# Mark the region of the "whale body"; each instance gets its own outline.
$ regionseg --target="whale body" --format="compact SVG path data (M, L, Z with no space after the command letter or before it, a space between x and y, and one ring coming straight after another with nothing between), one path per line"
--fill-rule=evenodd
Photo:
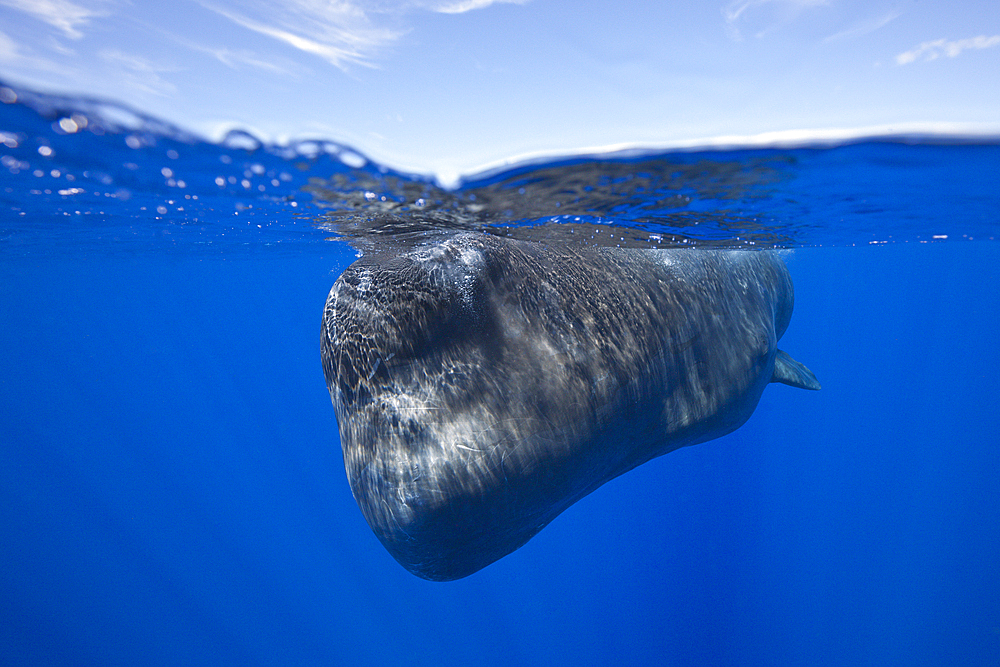
M552 246L467 232L408 252L363 257L337 278L324 307L321 340L323 369L337 418L348 481L362 513L385 548L410 572L433 581L465 577L520 547L570 505L613 478L657 456L730 433L748 420L769 381L819 390L814 374L776 347L792 316L793 284L782 259L773 251L680 249L658 250Z

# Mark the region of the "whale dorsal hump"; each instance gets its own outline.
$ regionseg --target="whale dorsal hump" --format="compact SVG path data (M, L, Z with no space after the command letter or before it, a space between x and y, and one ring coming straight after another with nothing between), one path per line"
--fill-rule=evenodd
M806 366L795 360L785 352L779 349L776 354L771 382L778 382L800 388L811 390L818 390L822 387L814 374Z

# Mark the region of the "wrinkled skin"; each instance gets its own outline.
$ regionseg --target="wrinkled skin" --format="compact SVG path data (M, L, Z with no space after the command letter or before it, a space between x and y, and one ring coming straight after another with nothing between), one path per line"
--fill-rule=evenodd
M336 413L350 486L365 518L389 552L410 572L431 580L463 578L520 547L567 507L609 480L657 456L731 432L749 419L767 383L775 381L818 390L813 374L776 348L792 313L793 291L788 271L776 253L763 251L653 250L554 247L469 233L401 254L368 256L351 265L332 287L324 311L322 334L323 368Z

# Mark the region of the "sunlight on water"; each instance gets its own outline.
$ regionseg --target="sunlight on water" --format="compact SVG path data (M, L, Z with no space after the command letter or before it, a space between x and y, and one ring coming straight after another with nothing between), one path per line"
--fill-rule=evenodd
M0 126L4 252L37 252L62 245L119 251L204 246L220 251L326 242L330 238L345 238L362 251L372 243L406 245L438 233L473 229L522 239L636 247L694 245L788 247L993 238L998 201L994 174L1000 150L996 142L973 143L949 137L876 138L823 148L764 148L613 154L550 160L468 177L451 189L440 187L432 178L395 172L334 141L305 141L285 146L266 146L246 132L233 131L219 144L208 143L149 116L106 102L48 96L1 87Z

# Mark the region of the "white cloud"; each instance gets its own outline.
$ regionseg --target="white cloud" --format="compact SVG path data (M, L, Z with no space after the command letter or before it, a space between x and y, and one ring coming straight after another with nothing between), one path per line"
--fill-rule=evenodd
M937 59L943 55L952 58L956 57L966 50L971 49L983 49L1000 45L1000 34L989 37L981 36L959 40L949 41L944 38L923 43L914 49L897 55L895 59L898 65L904 65L920 60L929 61Z
M842 40L843 39L851 39L865 35L880 29L900 16L901 12L896 11L877 18L872 19L858 23L849 28L829 36L823 39L824 43Z
M474 10L485 8L493 4L525 4L528 0L460 0L430 7L432 10L440 13L453 14L463 13Z
M245 65L281 76L294 76L298 74L297 68L283 66L271 60L260 58L252 52L244 50L232 50L225 48L214 48L191 46L197 50L208 53L227 66L234 69L240 69L240 65Z
M21 56L18 46L9 36L2 32L0 32L0 63L8 63L17 61Z
M124 53L115 49L108 49L98 52L98 57L111 68L114 78L125 87L159 96L167 96L176 92L176 86L162 78L159 74L177 71L176 68L158 65L142 57Z
M230 0L200 0L202 5L245 28L283 42L297 49L320 57L336 67L344 69L351 64L373 66L372 59L380 50L390 45L407 33L404 17L407 13L420 10L446 14L458 14L485 8L495 4L523 4L529 0L388 0L361 2L353 0L251 0L242 3Z
M79 40L83 35L77 28L88 22L92 18L101 14L73 3L68 0L0 0L0 4L28 13L60 30L68 37Z
M757 24L763 23L765 27L756 30L755 34L759 37L788 22L793 19L804 10L814 7L829 4L830 0L734 0L721 9L725 20L727 33L734 39L738 40L742 39L742 27L745 27L752 15L759 14L758 8L766 7L768 11L765 17L756 17Z
M25 52L22 45L4 33L0 31L0 62L6 66L12 68L12 72L20 72L28 71L35 75L40 72L51 73L62 73L65 69L55 62L38 56L32 52L30 45Z
M397 40L403 31L375 26L363 10L349 2L338 0L324 2L320 0L286 0L282 2L254 2L240 3L239 10L222 7L205 1L203 5L245 28L281 41L297 49L320 57L342 70L350 63L371 66L369 58L377 49Z
M794 11L798 11L806 8L828 4L829 0L733 0L730 4L723 8L723 14L727 21L731 23L740 19L747 11L759 6L770 5L779 5L784 6Z

